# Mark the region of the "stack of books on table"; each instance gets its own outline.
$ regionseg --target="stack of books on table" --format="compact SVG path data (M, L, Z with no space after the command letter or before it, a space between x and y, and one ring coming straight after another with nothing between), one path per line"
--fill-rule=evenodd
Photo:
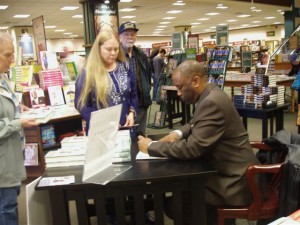
M48 151L45 156L45 160L47 168L58 167L77 166L84 165L85 157L87 146L87 142L88 140L86 136L71 136L73 137L68 137L64 138L61 142L61 147L60 149Z
M41 123L46 123L50 120L52 119L55 114L55 110L52 109L48 107L42 107L38 108L32 108L26 111L22 112L20 118L29 119L36 119L36 122Z

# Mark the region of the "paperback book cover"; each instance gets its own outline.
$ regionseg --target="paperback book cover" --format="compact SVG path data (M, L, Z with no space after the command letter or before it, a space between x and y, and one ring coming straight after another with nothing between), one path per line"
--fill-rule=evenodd
M38 144L36 143L26 143L24 153L25 158L24 159L24 165L27 166L34 166L38 165Z
M50 147L56 144L56 138L54 126L53 124L49 124L47 125L41 126L41 132L43 148L48 147Z
M40 88L35 88L37 89L32 89L29 91L30 95L30 99L32 108L38 108L46 105L45 94L44 95L44 90Z
M62 88L61 86L51 86L49 87L48 88L48 93L50 101L50 105L53 106L64 105L65 103L63 95Z
M75 90L75 84L70 84L63 86L63 90L66 104L71 107L74 107Z

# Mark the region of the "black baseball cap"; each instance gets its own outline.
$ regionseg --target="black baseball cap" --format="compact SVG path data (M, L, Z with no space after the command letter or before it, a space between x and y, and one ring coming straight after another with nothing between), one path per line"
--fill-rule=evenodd
M140 30L136 28L136 24L128 21L129 22L125 22L120 25L119 30L119 34L120 34L127 30L133 30L137 31Z

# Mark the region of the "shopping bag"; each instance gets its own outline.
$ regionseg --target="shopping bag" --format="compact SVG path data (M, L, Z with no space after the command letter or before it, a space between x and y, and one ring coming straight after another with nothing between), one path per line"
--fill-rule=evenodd
M291 86L291 89L295 90L299 90L300 88L300 74L298 71L298 75L297 73L296 77Z

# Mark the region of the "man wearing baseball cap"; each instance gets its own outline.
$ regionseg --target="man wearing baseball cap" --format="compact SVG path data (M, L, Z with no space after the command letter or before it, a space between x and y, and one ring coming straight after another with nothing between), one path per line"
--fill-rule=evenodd
M151 66L147 56L143 51L134 45L137 39L137 31L139 30L136 26L136 24L128 21L121 24L119 28L119 38L123 49L127 59L129 63L129 67L134 73L136 77L138 89L138 94L139 102L137 110L137 114L135 119L135 123L139 124L135 131L138 135L140 134L145 135L146 126L147 120L147 111L148 107L152 104L150 93L151 87ZM137 154L138 150L135 151L132 156L133 158Z

